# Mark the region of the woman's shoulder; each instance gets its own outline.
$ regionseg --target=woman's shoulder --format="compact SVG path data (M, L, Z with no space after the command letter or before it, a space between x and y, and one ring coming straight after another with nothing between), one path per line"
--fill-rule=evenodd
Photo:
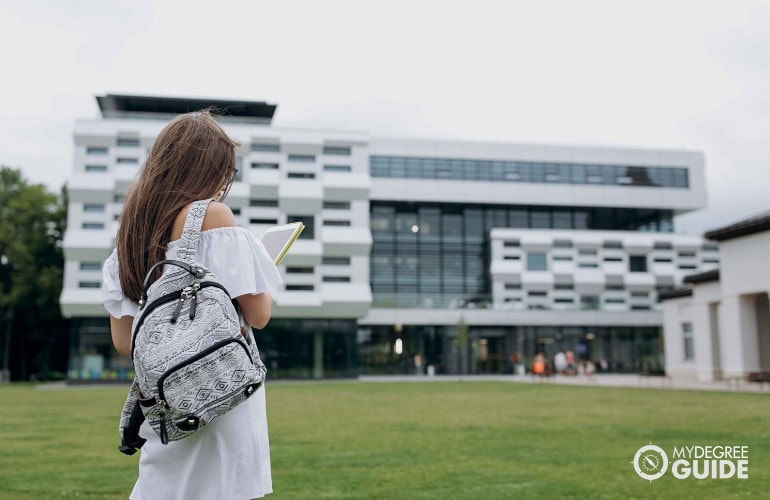
M227 227L237 227L233 212L226 204L216 201L210 202L203 221L202 227L202 231Z
M201 228L201 232L213 229L229 227L236 227L236 222L232 211L226 204L216 201L211 201L208 206L206 212ZM181 236L187 215L192 203L180 210L176 217L172 228L171 241L177 241Z

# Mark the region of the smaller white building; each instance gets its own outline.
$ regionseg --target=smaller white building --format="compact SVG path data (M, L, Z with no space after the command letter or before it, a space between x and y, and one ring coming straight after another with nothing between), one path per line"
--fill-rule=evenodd
M670 376L708 381L739 377L743 378L758 372L770 372L770 302L767 297L770 292L770 263L767 257L770 246L770 211L728 226L707 232L703 237L719 242L720 269L684 277L685 287L660 294L664 313L664 344L666 371Z

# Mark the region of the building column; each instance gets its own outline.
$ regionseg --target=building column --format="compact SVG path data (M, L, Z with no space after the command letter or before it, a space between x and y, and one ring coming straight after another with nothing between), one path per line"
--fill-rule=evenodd
M718 360L718 346L715 345L714 339L719 333L719 325L712 322L718 318L712 312L713 305L705 302L693 305L692 312L694 355L695 366L697 379L700 381L712 381L721 378L721 370Z
M323 332L317 331L313 333L313 378L319 379L324 377L323 362Z
M725 377L741 377L759 369L759 347L757 326L756 301L755 296L733 296L723 298L719 308L719 343L723 373Z

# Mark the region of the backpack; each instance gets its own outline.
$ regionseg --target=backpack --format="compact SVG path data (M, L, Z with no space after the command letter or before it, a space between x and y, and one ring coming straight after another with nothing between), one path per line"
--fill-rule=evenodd
M139 427L145 418L164 444L188 437L247 399L264 381L266 372L250 330L242 327L235 303L216 276L194 260L200 235L200 230L210 199L194 202L186 218L176 260L163 260L152 266L145 278L138 312L133 321L131 353L136 375L121 416L121 452L132 454L146 442L138 434ZM164 265L162 274L153 284L149 284L156 269Z

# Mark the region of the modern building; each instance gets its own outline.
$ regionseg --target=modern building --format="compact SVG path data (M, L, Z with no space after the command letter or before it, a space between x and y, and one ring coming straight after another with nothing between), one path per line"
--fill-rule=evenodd
M259 333L261 349L273 377L335 377L379 373L510 373L513 352L525 361L541 350L550 358L559 350L572 350L581 359L594 359L615 372L663 369L662 314L656 293L679 286L684 276L718 267L717 246L701 238L674 233L674 216L706 206L704 159L699 152L372 137L364 132L283 128L270 124L276 106L268 103L136 96L97 96L102 117L76 121L74 133L75 147L68 226L64 242L66 265L61 308L72 320L70 377L123 377L131 365L111 348L107 317L99 303L101 264L112 249L123 197L159 131L174 114L212 106L227 110L220 123L238 142L238 178L227 199L239 223L259 237L268 226L301 219L307 228L280 267L287 285L277 298L271 325Z
M660 298L663 302L665 354L667 372L670 376L707 381L747 377L753 373L770 372L770 303L767 296L770 291L770 268L766 259L767 251L770 246L770 211L727 226L709 231L703 236L719 243L721 261L720 268L684 277L684 286L661 294Z

